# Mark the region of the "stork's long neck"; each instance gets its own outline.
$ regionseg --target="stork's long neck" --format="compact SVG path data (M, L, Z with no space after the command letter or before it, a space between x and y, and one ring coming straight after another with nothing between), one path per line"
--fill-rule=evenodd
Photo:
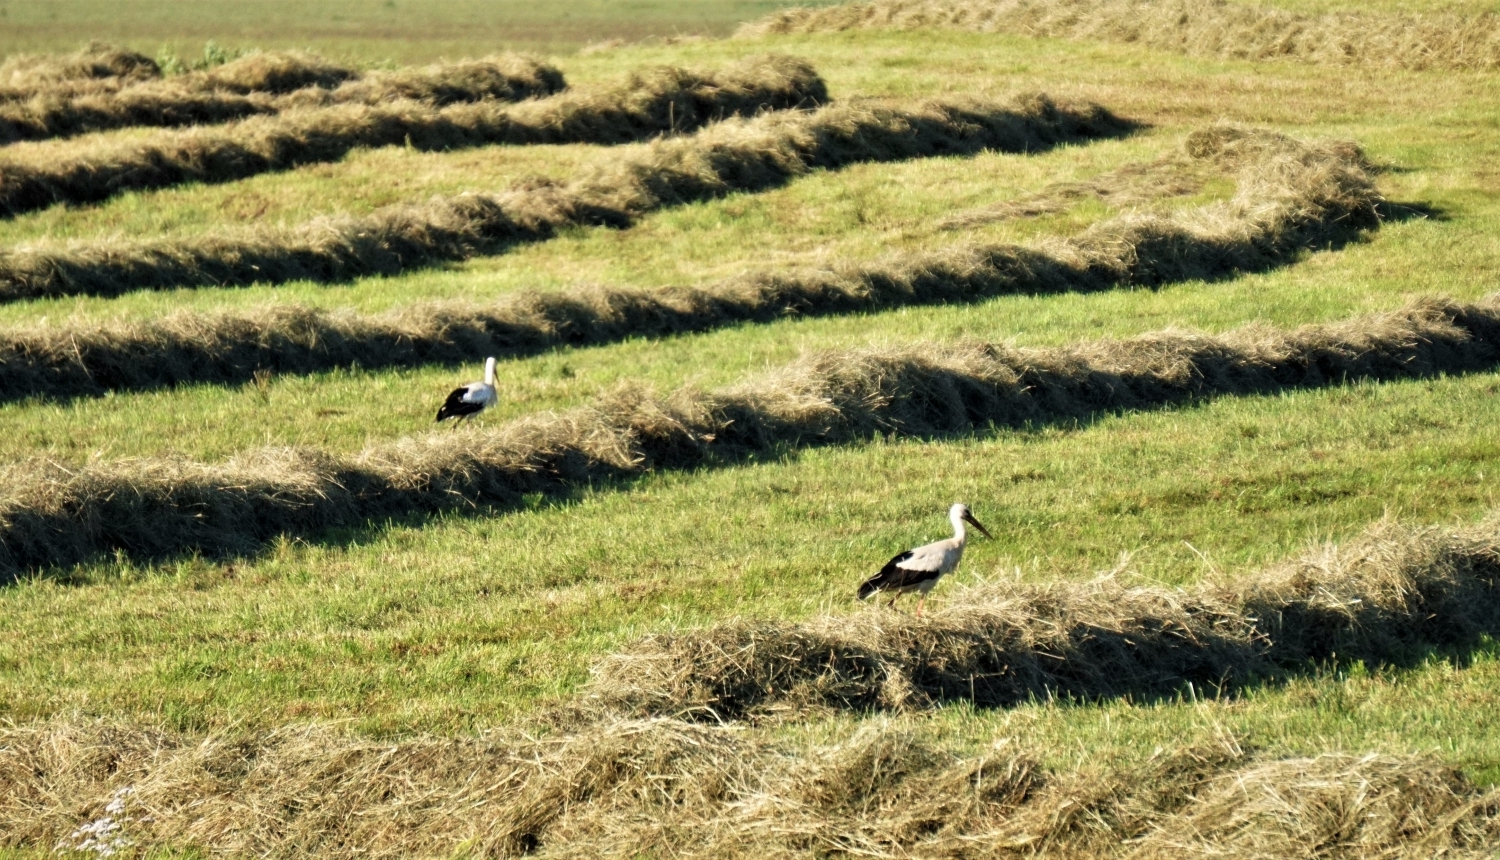
M496 359L492 357L486 359L484 375L484 383L490 386L494 386L495 382L496 368Z
M954 539L961 548L966 542L966 526L961 516L958 512L950 512L950 518L955 532Z

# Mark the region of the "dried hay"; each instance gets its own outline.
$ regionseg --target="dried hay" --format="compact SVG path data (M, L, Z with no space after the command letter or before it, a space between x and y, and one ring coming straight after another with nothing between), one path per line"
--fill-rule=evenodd
M1416 13L1390 14L1344 12L1310 15L1222 0L916 0L875 0L826 7L783 10L740 28L739 36L877 29L911 30L952 29L1134 44L1196 56L1256 60L1287 59L1311 63L1386 68L1492 70L1500 66L1500 17L1495 14Z
M158 79L162 71L155 61L137 53L95 41L71 55L18 55L7 58L0 66L0 102L30 99L39 95L63 95L113 91L137 82Z
M268 116L256 116L222 127L159 132L151 137L72 147L66 155L41 147L0 165L0 213L16 214L60 203L95 203L127 190L165 187L187 182L224 182L312 163L336 161L357 147L407 146L432 151L488 145L573 142L616 143L694 127L728 116L798 107L827 97L823 82L807 64L786 57L767 57L744 62L718 73L698 74L670 68L633 76L621 85L559 95L554 100L512 105L492 99L443 107L408 100L377 104L349 103L287 109ZM331 102L340 91L303 99L301 92L264 105ZM353 94L361 97L399 88L395 82L376 80Z
M140 83L113 91L63 97L52 95L0 104L0 144L24 140L41 140L133 126L165 127L222 123L247 117L342 104L377 105L415 100L433 106L485 100L513 101L554 94L566 87L561 71L537 60L511 55L355 76L349 69L333 74L319 64L293 64L284 55L254 54L211 71ZM126 151L171 153L172 141L136 142ZM95 158L102 150L89 148ZM281 132L295 134L295 126Z
M513 54L488 57L366 73L337 87L326 95L327 103L352 103L375 104L404 100L414 100L439 106L487 100L515 101L557 94L568 87L563 73L554 66L531 57ZM322 104L321 93L308 93Z
M1031 856L1108 858L1205 857L1481 857L1500 840L1500 792L1479 790L1452 768L1423 757L1329 755L1282 759L1245 754L1233 740L1161 754L1141 764L1050 774L1024 753L956 753L931 742L931 731L906 723L875 719L845 738L821 744L730 727L705 727L668 720L608 721L539 740L490 736L458 740L430 738L380 742L341 737L316 727L194 737L116 725L60 721L0 730L0 846L51 846L118 796L127 800L114 818L139 848L170 847L233 857L558 857L640 856L777 858L839 856L930 858Z
M1188 175L1235 172L1246 190L1227 207L1217 205L1156 220L1157 232L1142 231L1137 214L1098 225L1082 238L1051 245L1048 250L962 244L932 253L899 255L871 266L802 271L780 269L738 276L708 287L655 290L584 288L560 292L519 291L493 306L454 302L412 305L390 314L368 316L288 304L245 314L206 315L183 312L152 322L84 327L40 327L0 333L0 400L32 396L67 397L199 382L247 382L258 371L309 373L340 367L374 368L463 361L477 355L525 355L558 347L603 344L627 338L696 332L746 322L768 322L788 316L865 312L915 304L972 301L1004 294L1101 289L1168 279L1158 254L1163 234L1184 237L1172 247L1176 271L1212 278L1286 261L1302 247L1322 247L1331 237L1376 225L1377 193L1356 160L1327 147L1305 144L1271 133L1239 130L1229 137L1216 127L1190 137L1197 156L1162 158L1157 164L1184 162ZM1159 171L1149 185L1171 184L1170 173ZM1090 186L1114 185L1116 173Z
M209 285L222 286L307 280L326 282L393 273L417 266L498 251L517 243L543 240L565 225L626 224L655 208L778 185L816 168L834 168L858 162L973 153L986 149L1025 151L1125 132L1131 126L1095 105L1073 110L1057 106L1043 96L1026 96L1012 104L880 103L837 104L812 111L778 111L717 122L690 136L663 138L605 160L566 186L538 179L497 195L463 194L385 208L362 218L318 219L296 228L213 233L186 240L89 241L0 252L0 300L83 294L115 295L135 289ZM821 81L801 62L775 58L748 65L744 89L764 95L746 99L738 88L716 83L695 110L677 114L671 98L653 103L654 119L688 116L707 122L724 106L748 112L758 104L789 106L823 90ZM537 113L542 129L556 124L546 118L546 100L513 107ZM27 200L24 180L16 176L11 200ZM626 116L619 134L628 134L632 124L653 118ZM4 197L7 179L0 176L0 197ZM445 111L479 109L459 105Z
M566 493L573 487L642 474L649 469L695 468L802 446L853 442L881 433L926 436L969 432L990 426L1088 419L1103 412L1152 408L1209 397L1344 383L1356 379L1398 379L1492 368L1500 361L1500 294L1473 305L1428 300L1397 311L1286 332L1255 326L1217 337L1173 331L1059 349L1018 349L1001 344L929 345L815 354L762 379L708 394L687 390L663 400L625 389L586 408L532 417L475 432L431 435L371 448L347 460L306 448L250 452L218 465L162 460L87 464L72 470L56 464L15 464L0 473L0 577L120 554L146 559L195 551L213 555L256 551L267 540L395 517L477 505L512 505L528 493Z
M1008 707L1039 699L1166 698L1187 690L1224 692L1338 659L1379 664L1411 662L1435 647L1468 646L1500 632L1500 518L1467 530L1413 529L1382 523L1346 547L1329 546L1257 576L1188 590L1123 586L1112 576L1090 583L989 583L953 591L943 607L922 619L883 609L817 618L808 622L734 621L699 630L649 636L598 664L591 685L594 707L637 714L666 714L692 719L736 719L828 709L924 709L943 702L969 701L984 707Z

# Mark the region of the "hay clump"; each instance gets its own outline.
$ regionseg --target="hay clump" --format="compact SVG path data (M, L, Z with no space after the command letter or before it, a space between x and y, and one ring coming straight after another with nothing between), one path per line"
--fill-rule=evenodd
M645 856L718 857L890 856L928 858L995 856L1122 858L1190 857L1481 856L1500 838L1500 800L1441 763L1422 757L1326 755L1305 759L1246 754L1233 739L1161 753L1145 762L1056 773L1000 746L986 753L956 752L933 742L930 728L877 718L824 743L730 726L701 726L669 720L610 720L539 739L494 735L471 739L418 738L380 742L343 737L317 727L198 737L119 725L60 721L0 731L0 846L47 845L96 814L113 792L130 787L139 844L240 857L395 857L414 856L552 857Z
M188 73L179 77L180 83L187 88L208 91L221 91L240 94L258 93L283 94L309 87L330 89L358 76L358 72L351 68L335 64L315 54L299 51L256 51L207 69Z
M1344 383L1356 379L1400 379L1489 368L1500 362L1500 295L1472 305L1427 300L1398 311L1286 332L1254 326L1218 337L1170 332L1059 349L1023 350L993 343L819 353L763 378L707 394L687 389L665 400L628 389L566 413L534 416L477 433L437 434L369 448L356 458L341 458L302 448L249 452L217 466L169 459L92 464L69 470L55 464L14 464L0 475L0 576L77 563L117 552L144 559L197 551L212 555L253 552L267 540L395 517L479 505L515 505L526 493L552 493L659 469L697 468L796 447L854 442L882 433L927 436L969 432L987 426L1088 419L1106 411L1153 408L1202 398Z
M982 707L1008 707L1039 699L1161 698L1183 693L1190 684L1200 691L1229 690L1336 659L1381 664L1411 662L1435 647L1471 645L1500 631L1500 518L1466 530L1414 529L1381 523L1346 547L1329 546L1255 576L1187 590L1123 586L1113 577L1085 584L988 584L956 591L944 608L921 619L883 610L817 618L807 623L736 621L686 633L653 635L597 664L591 686L598 707L625 712L733 719L831 708L854 711L924 709L943 702L970 701Z
M1500 67L1500 17L1494 14L1414 13L1392 14L1342 12L1310 15L1222 0L1017 0L874 0L825 7L782 10L740 28L740 37L863 29L921 30L938 29L1014 33L1030 36L1130 43L1194 56L1260 60L1286 59L1310 63L1385 68L1491 70Z
M934 253L901 255L872 266L746 274L705 288L680 287L658 290L583 288L560 292L519 291L492 307L463 303L417 304L388 315L365 316L287 304L252 313L211 316L182 312L154 322L105 326L33 328L0 333L0 400L33 396L68 397L198 382L243 383L263 368L281 374L314 372L339 367L373 368L462 361L474 355L524 355L558 347L603 344L629 337L681 334L747 322L769 322L790 315L821 315L869 311L915 304L972 301L1008 293L1089 290L1168 280L1174 273L1161 271L1161 236L1179 236L1170 249L1176 273L1214 278L1284 262L1301 250L1375 226L1379 196L1358 163L1329 147L1306 144L1266 132L1213 128L1189 139L1197 156L1171 156L1158 162L1187 162L1190 174L1234 172L1245 189L1228 207L1218 205L1153 220L1154 231L1143 230L1136 215L1097 225L1083 237L1040 249L962 244ZM1343 164L1328 170L1329 159Z
M81 146L71 144L64 155L44 146L10 158L0 173L0 212L15 214L56 204L97 202L126 190L165 187L191 181L223 182L306 164L338 160L354 148L409 145L428 151L488 145L571 142L615 143L697 126L725 116L796 107L826 96L823 82L808 65L786 57L751 60L716 74L697 74L671 68L633 77L622 86L559 95L555 104L510 105L493 99L443 107L407 100L379 104L331 103L343 88L328 95L256 102L269 110L283 103L327 101L327 105L290 109L221 127L159 132L152 138ZM368 96L397 85L377 81L354 93ZM210 105L244 104L220 99Z
M307 62L282 55L254 54L213 70L140 83L107 93L82 94L70 97L42 96L19 102L0 103L0 143L57 138L133 126L165 127L221 123L244 118L343 104L377 105L413 101L435 106L484 100L511 101L554 94L566 86L560 71L537 60L512 55L359 75L343 68L331 73L326 64ZM171 140L133 144L118 151L134 152L138 158L150 153L170 158L174 151ZM212 157L223 152L210 148L199 154ZM296 134L295 122L281 133Z
M809 111L779 111L718 122L690 136L659 139L612 158L565 186L539 179L496 195L466 194L389 207L362 218L319 219L293 229L212 233L188 240L92 241L0 253L0 300L82 294L113 295L144 288L286 282L290 280L341 281L361 276L390 274L440 260L460 259L550 237L560 227L578 224L627 224L653 209L740 191L767 188L817 168L830 169L868 160L893 160L994 149L1030 151L1071 141L1120 134L1130 126L1097 106L1068 110L1041 96L1027 96L1011 104L840 104ZM794 61L773 60L748 67L777 75L768 97L773 104L792 105L823 86L805 65ZM746 110L754 103L729 86L710 88ZM653 109L662 121L677 115L666 100ZM517 106L517 110L545 111L540 101ZM715 117L707 104L695 115L705 122Z
M405 100L413 100L440 106L444 105L487 100L516 101L554 95L566 89L567 84L562 72L553 65L524 55L505 54L494 56L391 70L366 72L354 79L346 81L327 94L327 102L374 104ZM310 93L321 103L320 94Z
M161 78L161 69L155 61L138 53L122 49L100 42L93 42L71 55L18 55L7 58L0 66L0 103L28 99L41 95L64 96L74 94L108 92L139 82Z

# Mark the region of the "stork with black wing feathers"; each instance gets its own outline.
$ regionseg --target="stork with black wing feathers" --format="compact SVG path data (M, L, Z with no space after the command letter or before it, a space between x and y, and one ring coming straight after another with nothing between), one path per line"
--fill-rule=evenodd
M965 523L971 524L987 537L993 539L987 529L974 518L968 506L957 502L950 508L950 518L955 531L954 537L938 541L903 552L892 558L878 574L861 585L857 595L861 601L879 593L890 593L892 608L900 595L914 591L920 594L916 615L920 616L926 596L942 576L953 571L961 561L966 541Z
M498 402L498 395L495 384L496 372L496 359L492 357L486 359L483 381L469 383L452 391L437 413L436 421L440 422L449 419L455 419L455 424L469 419Z

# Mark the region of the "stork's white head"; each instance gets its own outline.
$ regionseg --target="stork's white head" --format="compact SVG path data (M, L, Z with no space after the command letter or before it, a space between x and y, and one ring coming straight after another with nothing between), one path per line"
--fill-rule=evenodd
M973 516L969 507L963 503L955 503L950 509L950 520L954 523L955 529L961 531L961 523L967 522L975 527L988 538L994 539L984 526Z
M496 361L495 357L488 357L485 362L484 379L485 384L493 386L495 383Z

